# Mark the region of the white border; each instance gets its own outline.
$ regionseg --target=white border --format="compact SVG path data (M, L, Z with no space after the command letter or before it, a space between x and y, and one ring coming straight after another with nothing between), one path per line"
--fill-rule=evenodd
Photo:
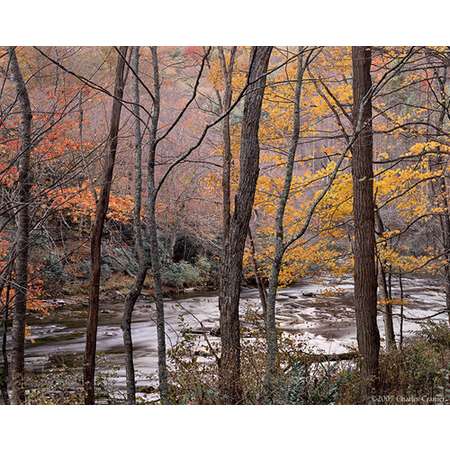
M274 45L368 45L447 45L450 40L449 14L450 9L448 0L314 0L71 0L4 0L1 7L0 45L110 45L114 44L145 45Z
M125 0L5 0L1 7L0 45L255 45L273 44L282 45L450 45L450 9L448 0L376 0L291 0ZM1 448L63 449L135 449L146 448L202 450L279 448L338 449L420 448L448 448L448 410L443 407L207 407L107 407L0 407Z
M233 407L205 406L156 406L138 407L117 406L71 407L30 407L0 407L0 416L2 449L64 449L68 450L93 449L116 450L149 448L159 449L205 450L302 449L350 450L354 449L377 450L383 447L392 448L405 448L409 450L431 448L448 448L448 406L397 407L351 406L283 406L276 407L266 406Z

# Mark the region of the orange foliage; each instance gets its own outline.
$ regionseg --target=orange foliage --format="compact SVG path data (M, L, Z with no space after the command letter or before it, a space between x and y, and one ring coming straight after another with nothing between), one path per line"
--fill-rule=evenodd
M31 311L35 311L44 314L48 314L48 305L42 301L45 293L42 279L38 275L40 272L40 267L30 264L29 269L29 279L27 295L27 308ZM10 243L4 233L0 236L0 272L3 272L8 261L8 256ZM15 289L12 283L9 290L9 308L12 308L15 295ZM6 305L7 297L7 290L5 286L1 291L0 300L0 304L2 307Z
M87 182L83 182L82 187L71 187L60 189L57 191L53 192L51 207L60 210L68 217L75 222L79 222L83 218L93 219L95 215L95 200L91 191L88 187ZM107 218L111 220L127 223L132 220L132 213L134 205L134 201L131 196L111 194L109 208ZM95 192L99 193L98 187Z

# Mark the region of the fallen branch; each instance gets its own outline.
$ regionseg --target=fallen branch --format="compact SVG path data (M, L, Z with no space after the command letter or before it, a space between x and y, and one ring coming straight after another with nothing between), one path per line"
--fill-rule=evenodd
M358 352L334 353L336 354L317 354L303 353L302 351L302 357L303 355L306 361L301 361L309 363L326 362L330 362L350 360L358 358L360 356Z

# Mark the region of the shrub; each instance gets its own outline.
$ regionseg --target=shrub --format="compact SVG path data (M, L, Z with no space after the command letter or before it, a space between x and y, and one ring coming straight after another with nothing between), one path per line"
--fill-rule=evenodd
M327 404L336 402L339 386L339 372L347 363L335 363L331 362L312 364L308 360L307 349L299 337L292 334L279 334L280 372L275 382L275 388L272 393L270 402L277 404ZM216 404L220 402L218 388L218 365L215 359L220 353L219 340L206 336L200 338L185 327L181 341L169 351L171 393L173 403ZM266 354L264 331L261 318L255 310L249 309L243 318L242 334L244 338L241 344L241 379L245 404L267 404L266 394L264 390L264 375Z
M44 257L42 266L40 267L40 271L45 291L47 293L50 295L57 296L61 294L64 284L68 279L68 277L64 270L64 266L59 255L57 255L50 253Z
M165 264L162 271L162 281L164 285L181 289L184 287L196 287L208 285L211 275L212 263L205 257L200 257L196 260L195 264L182 260L176 263L171 261Z
M165 266L162 273L162 281L164 285L177 288L178 289L198 284L200 281L200 273L198 269L191 264L185 261L181 261L179 262L170 264Z
M380 381L378 394L368 399L367 403L388 404L432 404L445 402L450 392L450 332L447 325L425 324L417 335L406 339L402 351L398 350L380 353ZM279 334L279 345L280 369L270 401L277 404L360 404L364 402L361 392L362 380L356 361L311 363L305 345L297 336L290 334ZM193 334L186 329L181 340L169 354L171 365L170 376L172 399L174 403L219 404L218 381L218 366L214 359L220 352L219 342ZM268 403L264 390L265 342L261 319L255 311L249 310L244 317L243 338L241 346L241 376L244 404Z
M27 404L38 405L71 405L84 403L84 396L82 378L82 373L80 369L80 365L75 366L62 363L55 367L43 369L41 372L31 374L27 377L26 400ZM115 381L118 369L114 368L105 370L98 370L96 375L95 382L96 402L102 404L113 404L124 403L125 397L118 389ZM105 356L100 356L99 361L99 368L108 366Z
M429 344L438 350L450 350L450 329L446 323L440 322L434 322L430 321L421 326L420 330L415 334L419 337L425 340Z

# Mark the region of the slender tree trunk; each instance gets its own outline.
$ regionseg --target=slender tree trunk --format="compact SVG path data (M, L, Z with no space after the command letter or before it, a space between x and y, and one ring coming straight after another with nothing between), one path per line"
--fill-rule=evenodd
M126 359L126 372L127 400L128 404L136 404L136 390L135 373L133 357L133 347L131 327L133 311L137 300L141 294L148 268L148 262L145 253L142 239L141 222L142 198L142 138L140 112L140 91L138 78L134 75L133 84L133 111L135 119L135 176L133 220L135 251L136 257L138 264L138 270L133 287L128 294L125 301L121 327L123 332L123 337ZM132 51L131 65L135 74L139 76L139 47L134 47Z
M157 191L155 179L155 163L157 144L157 130L159 121L160 109L160 92L159 69L157 48L151 46L153 74L153 109L152 124L150 132L149 153L147 168L147 192L148 196L146 205L147 227L146 229L150 245L150 257L154 288L154 295L156 306L156 316L158 355L158 367L159 387L161 403L165 404L169 402L168 381L166 354L164 306L161 277L161 266L159 250L158 231L156 217L156 211Z
M125 352L126 376L126 380L127 400L128 404L136 404L136 390L135 373L133 357L133 347L131 326L132 320L132 316L135 304L141 293L143 284L144 284L147 271L147 265L140 265L133 287L128 294L125 300L124 311L123 313L121 326L123 333L123 337Z
M152 270L154 289L154 295L156 306L156 312L157 316L156 320L158 349L158 366L159 386L161 401L164 405L169 402L167 365L166 358L165 324L164 311L164 306L161 277L161 267L159 251L158 234L156 219L156 203L154 195L154 185L152 182L148 205L149 218L148 230L149 234L151 266ZM154 171L154 161L152 165Z
M448 187L447 183L448 161L446 156L441 151L440 146L436 150L437 155L430 160L430 166L435 170L441 170L442 174L437 180L431 182L433 195L437 205L443 210L439 216L439 222L441 230L443 249L445 253L444 276L444 280L446 304L449 324L450 326L450 212L448 198ZM434 92L434 95L439 95L440 99L439 106L441 110L437 122L437 129L444 131L446 118L448 117L448 110L449 100L447 92L449 63L450 52L447 52L447 65L443 69L441 73L438 68L434 68L435 78L437 81L437 88Z
M429 159L429 166L430 170L438 170L442 171L442 175L436 180L432 180L430 184L430 201L438 206L442 210L439 215L439 224L441 232L442 245L444 252L445 261L444 266L444 280L446 305L449 324L450 326L450 211L448 201L447 172L446 161L438 146L436 150L436 156ZM446 111L444 108L441 112L437 122L437 128L443 130ZM442 91L442 104L446 102L445 92L446 76L441 82L440 89L437 91ZM437 72L436 76L439 80L439 75Z
M404 316L404 303L403 305L404 298L403 281L402 277L402 273L400 270L398 277L399 277L400 295L400 300L401 304L400 311L400 328L399 335L400 333L399 340L399 347L401 351L403 348L403 336Z
M396 349L395 333L394 329L393 320L393 316L392 303L390 303L392 300L392 296L389 291L387 282L385 268L380 260L378 274L379 284L381 285L385 302L383 306L384 311L383 315L385 331L385 340L386 350Z
M377 279L375 257L375 227L373 187L373 143L372 124L371 77L370 73L371 63L371 47L352 47L353 77L353 113L354 131L357 135L352 150L353 207L355 233L354 240L354 295L358 346L361 357L361 368L363 383L363 396L368 395L372 389L376 387L378 378L380 338L377 323Z
M256 257L256 249L251 230L249 225L248 231L248 235L250 247L251 257L253 267L257 286L262 307L264 320L267 312L267 304L266 300L267 294L263 282L259 273L259 269Z
M436 186L434 190L436 195L438 205L441 207L442 211L439 217L443 247L445 255L444 274L445 295L448 321L450 326L450 212L448 202L448 193L446 177L446 165L443 158L438 149L438 154L433 165L442 171L442 176L435 182Z
M98 321L101 263L101 243L104 225L108 209L117 147L124 87L125 83L124 70L127 47L120 47L116 68L114 94L109 133L107 141L107 152L101 189L97 204L95 220L91 235L91 268L89 302L86 339L86 345L84 359L84 395L86 404L95 404L95 363Z
M450 327L450 255L450 247L446 250L447 254L446 263L444 268L445 280L445 296L446 302L447 314L449 325ZM450 239L450 221L447 216L447 222L449 222L449 229L448 233Z
M378 275L379 285L381 286L383 293L385 302L383 306L384 312L383 316L385 329L385 344L388 351L396 348L395 334L393 322L392 307L392 296L387 284L385 266L382 260L378 257L379 265ZM375 216L379 235L381 235L386 231L381 216L380 212L377 208Z
M29 210L30 196L32 179L30 169L30 162L32 146L31 139L32 115L30 102L27 90L17 59L14 47L8 47L12 77L16 87L17 97L19 102L21 118L20 135L21 144L19 158L17 221L17 238L15 276L15 291L12 333L12 404L22 404L25 400L24 377L24 360L25 338L27 292L30 223Z
M247 233L253 205L259 169L259 148L258 131L265 85L265 78L272 47L253 47L251 54L248 81L251 85L245 99L242 123L240 151L240 175L239 184L235 199L234 212L230 222L230 240L228 250L223 263L224 268L222 274L223 296L219 297L221 340L221 361L219 371L219 386L222 403L236 404L242 402L242 391L240 377L240 337L239 308L240 292L242 277L242 261Z
M231 144L230 121L230 115L228 114L222 119L222 134L224 147L223 164L222 184L223 206L223 255L226 254L229 243L229 235L231 212L231 171L232 155ZM219 48L219 54L225 85L223 102L222 103L222 113L228 111L231 105L233 91L232 88L232 81L235 57L237 47L232 47L230 54L230 60L228 64L227 63L223 48Z
M446 255L445 278L446 303L449 325L450 327L450 212L448 198L448 187L447 183L448 171L448 161L446 158L446 164L444 164L443 173L441 180L441 188L443 192L444 207L445 213L443 224L444 231L446 238ZM443 77L439 78L441 83L441 88L440 90L442 98L441 105L448 105L442 110L440 121L442 128L444 128L444 121L450 118L448 110L450 105L450 100L448 94L448 75L450 67L450 47L447 47L446 58L447 63L443 73L444 73Z
M225 284L227 281L225 263L229 249L230 237L231 203L231 174L232 154L231 143L230 120L230 116L228 113L222 121L223 156L222 167L222 217L223 237L221 263L219 281L219 304L225 293ZM233 93L232 84L235 56L237 47L232 47L230 54L230 60L228 65L223 47L219 47L218 51L224 82L224 93L221 105L221 112L224 113L230 108ZM219 99L221 93L217 92Z
M176 228L170 233L170 237L168 245L168 253L171 261L175 261L175 252L178 234L177 232L177 228ZM178 224L176 224L175 227L178 227Z
M1 345L2 349L2 365L0 373L0 389L2 396L4 405L10 404L8 388L9 367L7 351L6 344L7 344L8 322L9 318L10 296L10 286L9 273L8 275L8 279L6 283L6 293L3 313L2 316L2 341ZM3 285L0 291L0 297L3 289Z
M293 174L296 153L299 140L300 128L300 113L302 85L304 70L303 60L301 52L301 48L298 48L299 54L297 58L297 78L294 97L294 104L292 122L292 133L287 157L285 177L283 189L279 201L275 221L275 233L274 242L275 250L272 265L267 298L266 329L267 352L266 357L265 392L269 402L273 396L274 384L278 369L278 346L275 314L276 304L276 297L278 288L280 271L285 250L284 235L284 218L286 206L289 198Z
M431 190L431 201L443 210L439 213L439 224L441 233L442 245L445 260L444 267L444 281L446 305L449 325L450 325L450 211L448 201L448 193L446 177L446 165L439 148L437 148L437 155L431 159L429 164L430 170L442 170L442 175L436 180L432 180L430 184ZM439 122L442 128L442 117Z

